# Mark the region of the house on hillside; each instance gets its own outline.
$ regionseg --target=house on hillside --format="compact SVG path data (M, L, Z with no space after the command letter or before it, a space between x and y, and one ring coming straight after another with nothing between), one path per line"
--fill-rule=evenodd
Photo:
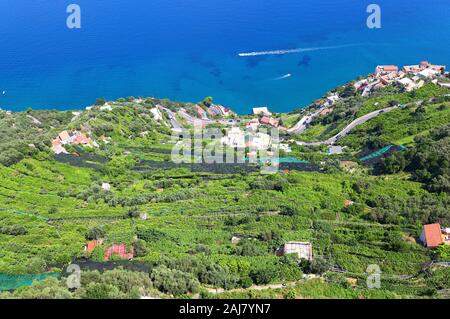
M341 146L330 146L327 150L327 154L330 155L338 155L343 153L343 147Z
M130 252L127 252L127 248L125 244L121 243L123 244L115 244L109 247L105 252L104 260L107 261L111 259L114 254L122 259L126 259L131 260L134 256L133 250L132 248Z
M225 106L219 105L211 105L208 109L208 113L213 116L219 116L226 117L230 115L230 109L223 107Z
M198 105L195 105L195 109L201 119L208 119L207 114L207 113L203 108Z
M377 66L375 71L375 75L380 76L381 76L394 72L398 72L398 66L392 65L381 65Z
M419 78L426 79L430 79L438 75L440 72L435 70L431 68L427 68L422 71L417 73L417 75Z
M277 253L277 255L282 256L284 256L290 254L296 254L298 257L298 259L305 259L310 261L313 259L312 250L312 244L309 242L297 242L291 241L293 242L288 242L284 244L284 245Z
M256 107L258 108L253 108L253 114L256 115L260 115L271 116L272 114L268 109L267 107Z
M442 228L439 223L424 225L422 233L420 237L421 242L423 243L425 247L431 248L435 248L443 244L447 245L450 244L450 228Z
M92 253L96 247L101 246L103 244L103 240L101 239L97 240L95 240L89 241L85 247L85 251L89 252L87 253Z
M279 125L279 120L272 118L270 118L266 116L265 116L260 119L260 123L263 124L269 125L273 127L278 127Z

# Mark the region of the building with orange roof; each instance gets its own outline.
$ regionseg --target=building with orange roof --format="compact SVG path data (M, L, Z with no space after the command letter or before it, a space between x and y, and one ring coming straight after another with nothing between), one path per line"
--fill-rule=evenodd
M398 66L392 65L380 65L376 67L375 74L378 75L382 75L393 72L398 72Z
M103 240L99 239L101 240L95 240L89 241L85 247L85 251L89 252L87 253L92 253L96 247L101 246L103 244Z
M420 237L420 239L424 245L425 246L429 248L435 248L444 243L443 233L440 224L437 223L433 224L423 225L423 231Z
M115 244L109 247L105 252L104 260L106 261L110 260L113 255L116 255L123 259L132 259L134 256L133 250L131 248L131 252L127 252L127 250L126 245L122 243L123 244Z

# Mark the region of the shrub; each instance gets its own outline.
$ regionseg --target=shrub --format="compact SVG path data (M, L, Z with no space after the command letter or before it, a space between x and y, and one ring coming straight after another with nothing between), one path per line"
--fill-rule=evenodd
M189 293L193 293L197 292L199 287L199 283L197 279L191 274L187 273L177 270L170 269L164 266L160 266L153 269L151 272L150 276L153 283L154 287L163 292L166 293L177 296Z

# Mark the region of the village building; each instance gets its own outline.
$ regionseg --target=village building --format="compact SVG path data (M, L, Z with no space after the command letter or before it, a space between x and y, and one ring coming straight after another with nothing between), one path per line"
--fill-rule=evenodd
M229 131L228 129L227 135L221 139L221 143L228 146L238 148L245 148L246 146L245 135L243 131L238 127L232 127Z
M422 71L418 72L417 75L419 78L426 79L430 79L438 75L439 73L439 71L437 71L431 68L427 68Z
M225 106L219 105L212 105L208 108L209 114L211 114L213 116L217 116L226 117L230 115L230 109L223 107Z
M95 141L93 141L83 133L77 131L73 133L69 133L68 131L63 131L57 135L59 136L52 140L52 149L55 154L59 154L63 153L68 154L68 153L64 147L64 145L81 145L85 146L100 147Z
M424 224L422 233L420 239L424 246L430 248L435 248L443 244L450 245L450 228L441 228L441 225L438 223L425 225Z
M127 248L125 244L121 243L123 244L114 244L108 248L106 249L104 259L106 261L108 261L115 255L121 258L122 259L126 259L131 260L134 256L133 250L132 248L130 252L127 252Z
M327 97L327 102L329 106L330 104L330 106L336 103L340 98L338 94L336 93L328 96Z
M203 108L198 105L195 105L195 109L201 119L208 119L207 114L207 113Z
M279 125L279 120L265 116L264 116L260 119L260 123L263 124L269 125L274 127L278 127Z
M246 123L246 127L249 129L256 130L259 126L260 122L259 124L259 119L256 118L251 120Z
M392 72L398 72L398 66L392 65L380 65L376 67L375 74L378 76L382 76Z
M272 141L272 139L270 135L264 133L258 132L258 133L250 135L249 136L249 140L247 146L252 150L267 150L271 147Z
M71 143L72 139L71 141L71 137L69 133L70 132L64 131L62 131L58 136L58 137L63 145Z
M63 146L61 140L59 138L55 138L57 139L52 140L52 149L54 153L58 155L59 154L68 154L68 152L66 150Z
M87 253L92 253L96 247L101 246L103 244L103 240L101 239L97 239L99 240L95 240L89 241L85 247L85 251L89 252Z
M341 146L330 146L327 151L327 154L330 155L335 155L342 154L343 152L343 147Z
M101 186L103 190L108 191L112 190L111 189L111 185L108 183L102 183L102 186Z
M268 109L267 107L256 107L258 108L253 108L253 114L256 115L260 115L271 116L272 114Z
M364 80L357 81L354 85L355 89L359 91L363 90L369 83L368 79L362 79Z
M305 259L310 261L313 259L312 248L312 244L309 242L297 242L291 241L293 242L289 242L285 243L279 254L283 256L290 254L296 254L298 257L298 259Z

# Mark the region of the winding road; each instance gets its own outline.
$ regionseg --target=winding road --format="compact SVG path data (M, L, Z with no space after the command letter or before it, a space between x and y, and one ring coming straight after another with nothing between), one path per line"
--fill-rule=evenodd
M303 116L299 122L298 122L292 127L287 130L287 132L297 134L302 133L307 127L307 125L311 123L312 119L318 116L323 111L324 107L323 107L318 110L314 112L307 115Z
M392 106L369 113L363 116L358 118L345 127L341 132L324 141L314 142L301 142L297 141L296 144L299 145L313 146L326 145L330 145L334 144L342 138L346 136L352 130L356 127L380 115L381 114L390 112L399 107L397 106Z

